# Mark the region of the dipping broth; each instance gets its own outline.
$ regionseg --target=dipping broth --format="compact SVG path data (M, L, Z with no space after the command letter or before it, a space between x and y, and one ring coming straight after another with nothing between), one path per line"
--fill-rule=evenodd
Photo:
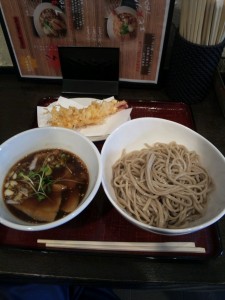
M77 156L67 151L59 149L48 149L32 153L17 162L9 171L4 181L3 190L3 198L8 209L17 217L25 221L33 223L48 223L63 217L75 210L86 194L89 183L89 175L87 167L83 161Z

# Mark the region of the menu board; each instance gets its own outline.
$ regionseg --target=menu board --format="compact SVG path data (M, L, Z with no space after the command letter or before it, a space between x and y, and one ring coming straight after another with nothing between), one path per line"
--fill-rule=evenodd
M55 0L48 1L32 0L0 0L2 18L13 56L21 77L32 78L62 78L58 49L59 46L96 47L116 47L120 49L120 56L119 75L120 81L140 83L158 83L160 69L166 37L174 4L174 1L166 0Z

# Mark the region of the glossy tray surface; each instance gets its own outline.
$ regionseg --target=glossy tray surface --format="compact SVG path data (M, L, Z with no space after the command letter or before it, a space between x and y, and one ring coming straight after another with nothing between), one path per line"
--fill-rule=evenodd
M0 225L0 242L1 246L10 247L14 247L24 249L45 249L45 245L37 243L37 239L97 241L134 242L168 242L172 241L179 242L195 242L197 247L205 247L206 253L173 253L167 252L163 253L145 252L132 253L136 255L142 255L155 258L161 257L168 258L193 259L204 259L214 257L220 255L222 251L219 232L216 224L195 233L181 236L168 236L160 235L145 231L136 227L123 218L113 207L107 198L101 186L94 200L79 217L59 227L49 230L38 232L29 232L17 231ZM176 102L149 102L141 101L128 101L130 107L133 107L131 118L146 117L157 117L171 120L177 122L194 129L194 125L190 108L187 104ZM41 100L40 105L46 105L55 100L55 99L46 98ZM97 142L96 144L100 150L103 142ZM117 253L113 249L108 252ZM67 251L65 250L56 250L59 251ZM89 251L95 252L91 250L85 250Z

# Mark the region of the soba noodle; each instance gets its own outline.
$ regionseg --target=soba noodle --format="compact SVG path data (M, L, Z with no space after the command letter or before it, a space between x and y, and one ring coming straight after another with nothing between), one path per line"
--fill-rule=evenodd
M127 153L124 150L121 157L113 166L113 176L112 183L119 205L127 211L131 215L139 221L156 227L167 228L179 228L186 227L189 222L197 219L204 214L207 203L207 196L212 187L212 181L206 171L200 164L198 155L193 151L188 151L183 145L179 145L174 142L167 144L157 143L152 146L146 145L143 149Z

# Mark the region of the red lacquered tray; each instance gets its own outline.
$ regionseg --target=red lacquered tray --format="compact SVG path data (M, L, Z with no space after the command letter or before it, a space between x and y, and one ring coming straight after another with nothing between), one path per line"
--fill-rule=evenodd
M101 241L130 242L167 242L171 241L180 242L195 242L197 247L205 247L206 253L177 253L165 252L167 253L144 252L132 253L136 255L142 255L155 258L162 257L166 258L195 259L204 259L218 256L222 253L222 249L220 237L217 224L211 226L195 233L181 236L168 236L160 235L145 231L136 227L123 218L113 207L107 198L101 186L93 201L80 216L61 226L53 229L39 232L29 232L17 231L0 225L0 242L2 246L9 247L14 247L24 249L34 249L41 250L46 248L43 244L37 244L37 239L66 240ZM158 117L175 121L191 128L195 128L189 106L183 103L134 101L128 101L130 107L133 107L131 118L146 117ZM40 101L39 105L47 105L57 99L45 98ZM97 142L99 150L104 142ZM106 253L113 253L117 254L116 251L111 250ZM66 251L61 249L56 251ZM96 252L91 250L85 250L87 251Z

